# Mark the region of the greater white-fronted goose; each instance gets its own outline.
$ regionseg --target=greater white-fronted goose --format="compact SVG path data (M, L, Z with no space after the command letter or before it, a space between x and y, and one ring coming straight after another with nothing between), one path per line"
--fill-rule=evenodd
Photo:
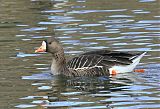
M136 54L125 52L114 51L106 50L102 50L92 51L81 54L78 56L73 58L67 62L65 56L63 48L59 42L59 41L52 37L53 38L49 38L41 43L43 44L34 52L48 52L52 54L52 61L51 70L54 76L55 75L75 76L107 76L119 73L132 72L136 66L140 61L140 59L144 56L146 52L142 53L136 53Z

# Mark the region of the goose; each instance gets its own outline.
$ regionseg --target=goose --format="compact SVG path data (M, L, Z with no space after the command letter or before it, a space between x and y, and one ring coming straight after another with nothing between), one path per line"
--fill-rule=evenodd
M42 42L41 46L37 49L36 48L35 53L46 52L51 53L52 55L51 73L54 75L63 75L72 77L79 76L107 76L114 75L120 73L132 72L138 64L143 56L147 53L146 52L140 53L134 53L115 51L108 50L102 49L104 50L91 51L84 53L83 53L78 56L73 57L73 58L68 61L67 61L65 57L64 50L60 43L56 38L52 37L50 37L43 41Z

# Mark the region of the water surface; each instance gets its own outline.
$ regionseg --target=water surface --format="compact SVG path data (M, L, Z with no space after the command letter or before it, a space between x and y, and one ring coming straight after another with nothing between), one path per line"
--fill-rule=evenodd
M125 109L160 109L160 82L159 78L160 64L160 29L159 0L139 0L135 1L115 0L117 1L109 0L44 0L2 0L0 4L1 9L0 12L0 55L0 109L17 109L19 108L34 109L46 108L51 109L59 108L58 109ZM45 38L53 36L53 35L59 39L65 49L66 57L69 58L84 52L93 50L106 49L122 51L137 51L142 52L147 51L146 56L142 59L140 65L136 67L145 69L145 73L137 73L133 72L129 73L121 74L111 77L97 77L93 78L85 77L81 78L79 77L75 78L57 77L50 74L50 69L51 55L46 53L39 54L35 54L34 51Z

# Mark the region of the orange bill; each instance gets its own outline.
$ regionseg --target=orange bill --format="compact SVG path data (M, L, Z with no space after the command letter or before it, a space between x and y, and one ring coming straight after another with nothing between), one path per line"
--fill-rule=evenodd
M46 50L46 43L47 42L43 41L41 46L36 50L35 49L35 53L41 52L45 52Z
M36 51L35 49L35 53L41 52L45 52L45 50L41 47L39 47Z

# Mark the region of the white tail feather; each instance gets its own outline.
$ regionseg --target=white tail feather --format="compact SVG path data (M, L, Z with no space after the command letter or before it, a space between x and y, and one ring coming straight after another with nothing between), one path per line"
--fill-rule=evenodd
M131 61L134 63L138 61L138 64L141 59L146 53L145 51L144 53L143 53Z
M134 68L138 65L141 59L146 53L145 51L144 53L143 53L135 58L135 59L132 60L133 63L129 64L131 65L127 65L123 66L125 65L119 66L113 66L113 67L109 69L110 75L112 72L112 70L116 70L118 74L119 73L132 72Z

